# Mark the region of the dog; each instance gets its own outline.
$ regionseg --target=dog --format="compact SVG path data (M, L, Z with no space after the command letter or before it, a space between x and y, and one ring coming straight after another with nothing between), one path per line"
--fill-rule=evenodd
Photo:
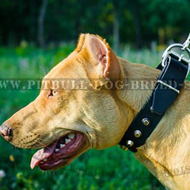
M42 86L39 95L35 100L15 114L1 125L0 132L3 138L15 146L21 148L35 149L40 148L33 156L31 162L31 168L38 166L43 170L56 170L67 165L77 157L91 148L99 149L103 149L117 145L120 141L134 118L148 100L152 93L153 88L144 90L140 89L120 88L115 85L121 86L122 81L130 83L133 79L147 80L152 79L155 83L160 73L160 70L141 64L131 63L119 57L117 57L106 41L97 35L87 34L81 34L76 48L69 56L53 68L42 80ZM185 82L180 94L172 105L168 109L159 123L144 145L139 148L135 155L138 160L147 167L148 170L167 188L173 190L186 190L190 188L190 124L190 106L187 105L190 98L190 94L187 89L190 87L190 82ZM70 82L67 87L59 88L64 79Z

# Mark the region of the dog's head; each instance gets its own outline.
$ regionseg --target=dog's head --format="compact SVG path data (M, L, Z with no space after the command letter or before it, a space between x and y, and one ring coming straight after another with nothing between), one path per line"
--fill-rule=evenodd
M17 147L24 148L43 148L34 154L31 163L32 168L38 165L43 170L55 170L70 163L75 158L84 152L91 148L101 149L117 145L125 132L128 122L126 114L131 115L132 113L125 110L126 105L118 99L118 90L113 86L118 80L122 78L123 73L118 59L105 40L97 36L88 34L82 34L79 39L76 49L65 59L56 66L44 77L39 95L36 99L27 106L16 113L1 126L0 130L3 137Z

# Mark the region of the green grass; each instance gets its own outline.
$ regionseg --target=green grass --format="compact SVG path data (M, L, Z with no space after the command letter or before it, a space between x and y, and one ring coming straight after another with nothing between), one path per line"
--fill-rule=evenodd
M16 149L12 149L11 145L0 138L0 170L4 171L6 176L0 179L0 190L18 189L29 190L37 189L40 190L45 190L49 189L54 190L120 190L162 190L164 189L156 179L148 172L146 168L139 163L134 157L133 153L129 152L124 152L118 147L114 147L100 151L96 150L91 150L81 156L68 166L55 172L43 172L38 169L31 170L29 166L31 157L35 150ZM38 78L43 76L55 65L69 54L75 46L70 45L56 49L48 49L44 51L36 48L23 46L14 49L8 48L0 48L0 78L27 78ZM21 90L0 90L0 123L1 123L22 107L26 105L36 97L39 91L35 90L31 90L27 91ZM119 55L133 62L142 62L154 67L159 63L161 57L161 53L144 50L138 52L125 48Z

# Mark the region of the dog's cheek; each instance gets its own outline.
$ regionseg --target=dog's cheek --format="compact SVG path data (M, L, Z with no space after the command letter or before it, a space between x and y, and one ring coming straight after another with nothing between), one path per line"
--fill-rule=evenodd
M121 118L122 115L118 106L114 99L108 94L104 94L102 93L98 95L93 94L89 95L84 104L83 105L83 109L85 114L84 119L85 123L90 127L94 134L90 134L93 142L93 148L100 149L101 149L116 145L119 141L122 135L122 131L119 129L123 126L120 125L126 125L121 123Z

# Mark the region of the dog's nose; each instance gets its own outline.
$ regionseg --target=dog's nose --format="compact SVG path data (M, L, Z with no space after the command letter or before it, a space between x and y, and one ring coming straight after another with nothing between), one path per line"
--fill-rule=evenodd
M13 130L7 125L4 124L0 126L0 134L5 140L10 141L11 141L11 140L13 136Z

